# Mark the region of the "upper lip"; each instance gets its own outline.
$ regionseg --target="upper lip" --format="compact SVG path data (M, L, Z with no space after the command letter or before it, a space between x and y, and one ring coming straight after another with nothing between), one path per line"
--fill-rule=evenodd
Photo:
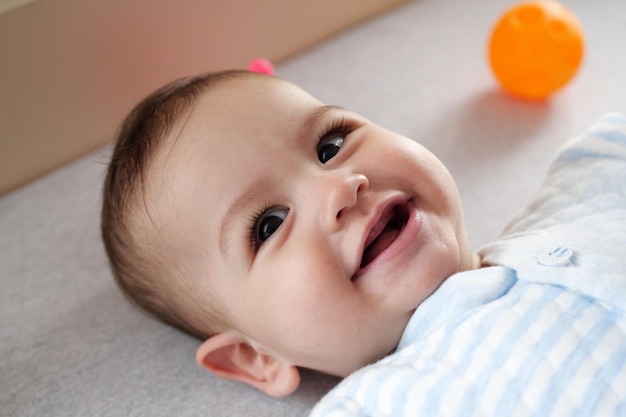
M381 233L388 222L392 219L395 207L406 204L408 200L406 197L400 195L396 195L382 201L375 206L370 217L366 223L363 233L360 240L358 259L358 263L355 269L355 276L360 271L362 259L366 249Z

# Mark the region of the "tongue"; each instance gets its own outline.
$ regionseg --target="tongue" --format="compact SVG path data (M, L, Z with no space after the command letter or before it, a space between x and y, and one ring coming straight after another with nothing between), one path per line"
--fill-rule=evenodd
M365 252L361 264L361 268L368 264L381 253L390 246L392 242L396 239L400 231L396 229L392 229L382 233L375 241L370 244Z

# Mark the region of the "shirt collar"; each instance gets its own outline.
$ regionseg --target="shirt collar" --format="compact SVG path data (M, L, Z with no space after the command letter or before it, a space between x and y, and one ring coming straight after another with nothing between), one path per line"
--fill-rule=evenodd
M414 342L423 338L434 329L475 308L496 300L505 295L517 280L514 270L501 266L492 266L455 274L450 277L430 296L420 304L409 321L398 346L398 350L403 348Z

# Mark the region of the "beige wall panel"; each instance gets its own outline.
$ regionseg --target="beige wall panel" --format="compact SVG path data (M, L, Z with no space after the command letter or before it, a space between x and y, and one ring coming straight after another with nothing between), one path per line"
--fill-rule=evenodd
M101 0L41 0L0 14L0 193L5 192L111 141L122 118L136 101L160 85L174 78L203 71L230 68L245 68L252 57L263 56L277 62L310 46L347 27L397 4L403 0L318 0L314 1L274 0Z

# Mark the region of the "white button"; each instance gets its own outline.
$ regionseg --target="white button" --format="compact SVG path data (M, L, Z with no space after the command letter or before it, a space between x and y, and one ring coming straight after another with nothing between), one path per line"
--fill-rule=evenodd
M574 254L572 250L564 246L558 246L550 250L547 250L537 256L537 262L542 265L547 266L564 266L569 265Z

